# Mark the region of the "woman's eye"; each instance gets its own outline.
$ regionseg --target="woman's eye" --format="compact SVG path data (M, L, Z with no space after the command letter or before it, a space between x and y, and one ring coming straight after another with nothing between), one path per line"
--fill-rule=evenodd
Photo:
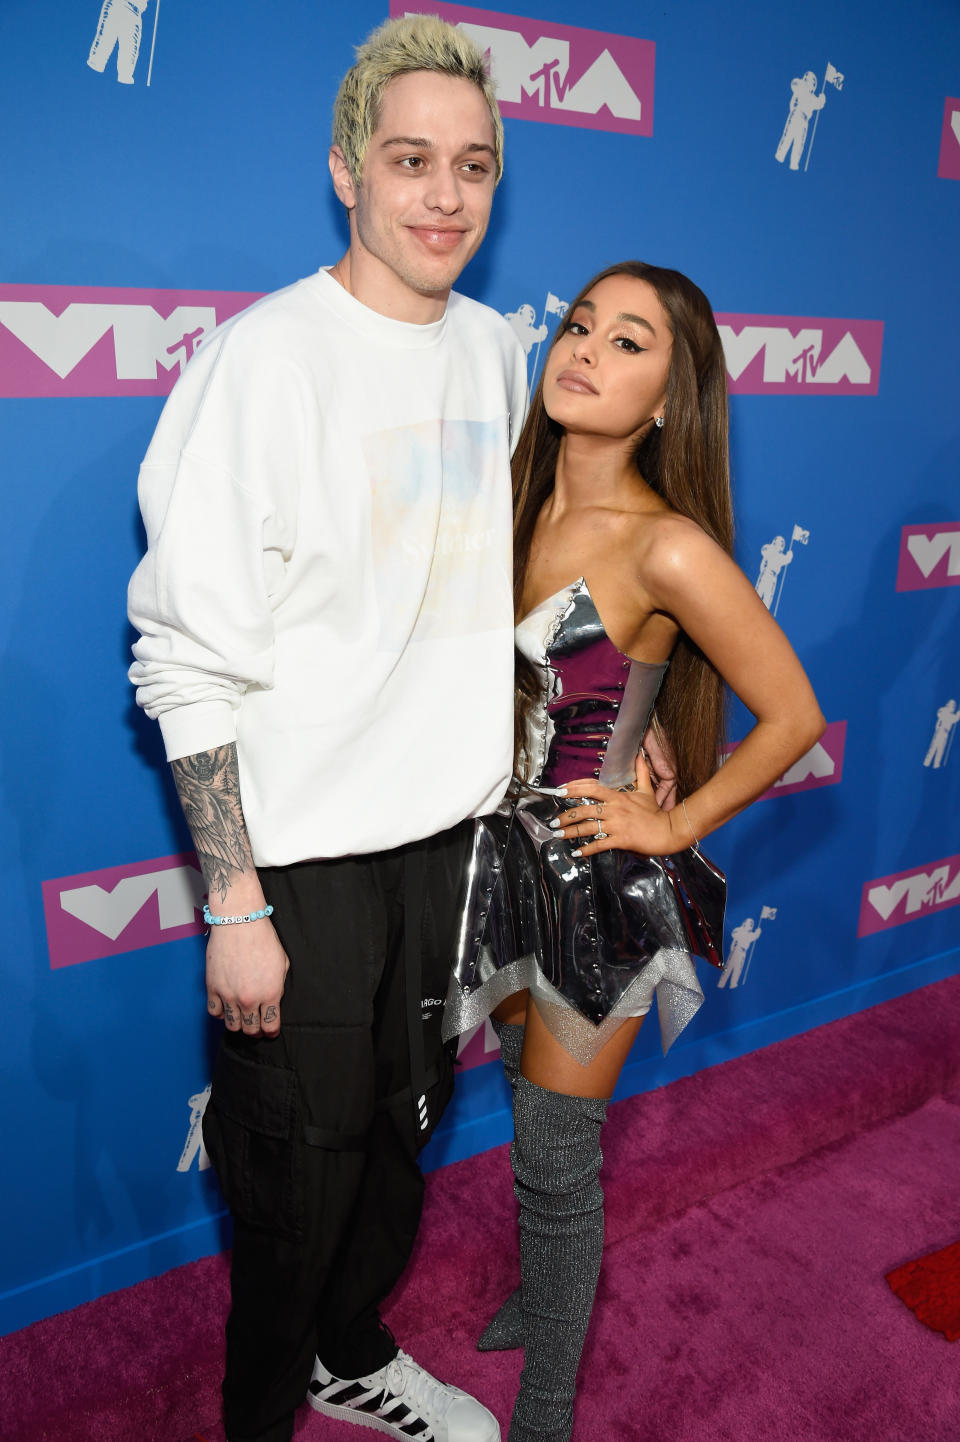
M586 327L580 323L575 321L569 321L566 328L568 332L576 334L587 334Z
M625 337L620 337L614 342L618 347L631 354L640 354L643 348L636 344L632 339Z

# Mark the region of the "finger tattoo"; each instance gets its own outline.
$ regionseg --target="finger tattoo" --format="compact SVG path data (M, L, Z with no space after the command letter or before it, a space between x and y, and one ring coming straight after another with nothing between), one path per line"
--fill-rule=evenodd
M229 1022L235 1021L235 1017L232 1009L230 1005L226 1003L223 1003L223 1011L225 1019Z
M251 1012L247 1014L241 1012L242 1023L246 1026L254 1026L257 1022L256 1012Z
M278 1014L276 1005L270 1005L263 1010L263 1020L266 1022L271 1022L276 1020Z

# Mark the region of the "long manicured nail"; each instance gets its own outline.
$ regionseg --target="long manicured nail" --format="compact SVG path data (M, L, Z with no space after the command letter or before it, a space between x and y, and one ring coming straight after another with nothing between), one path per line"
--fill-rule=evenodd
M555 793L558 796L565 797L568 795L567 788L563 787L557 789Z
M558 818L549 821L549 826L553 829L559 829L565 824L562 820Z
M573 849L571 855L575 858L580 858L582 854L581 849Z

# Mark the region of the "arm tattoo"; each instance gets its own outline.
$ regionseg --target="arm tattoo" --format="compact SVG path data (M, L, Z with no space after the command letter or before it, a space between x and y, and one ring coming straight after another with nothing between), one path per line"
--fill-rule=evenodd
M237 756L235 742L224 746L173 761L171 767L184 814L195 845L203 874L211 893L216 890L223 901L231 884L240 876L253 870L254 865L241 804Z

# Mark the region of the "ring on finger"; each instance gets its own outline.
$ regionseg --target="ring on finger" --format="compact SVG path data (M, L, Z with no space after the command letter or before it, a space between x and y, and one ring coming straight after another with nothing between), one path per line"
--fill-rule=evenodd
M595 835L595 840L599 840L608 839L608 834L601 828L603 827L599 827Z

